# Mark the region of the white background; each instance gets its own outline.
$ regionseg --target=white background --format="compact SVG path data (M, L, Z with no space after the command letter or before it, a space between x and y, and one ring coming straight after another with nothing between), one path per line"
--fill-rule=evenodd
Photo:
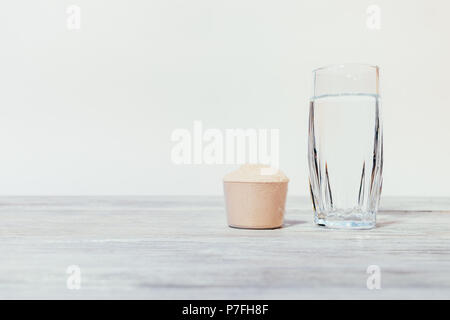
M312 69L323 65L351 62L378 64L381 68L385 148L384 195L449 196L450 160L450 80L449 1L353 1L171 0L81 0L75 1L47 0L33 1L15 0L1 3L0 16L0 195L222 194L222 176L235 167L222 165L174 165L171 161L171 134L176 127L192 130L193 120L201 120L206 128L280 128L280 168L291 178L290 195L307 195L307 121ZM381 30L369 30L366 25L366 8L373 3L381 7ZM81 7L81 30L68 30L66 9L71 3Z

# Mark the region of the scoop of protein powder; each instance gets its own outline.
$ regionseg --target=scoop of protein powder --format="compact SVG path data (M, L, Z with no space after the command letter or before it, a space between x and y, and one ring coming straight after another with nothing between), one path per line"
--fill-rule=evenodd
M288 185L289 180L285 174L279 170L265 165L255 164L245 164L237 170L225 175L224 180L224 188L227 218L229 226L239 228L262 229L269 229L278 228L283 225L283 221Z

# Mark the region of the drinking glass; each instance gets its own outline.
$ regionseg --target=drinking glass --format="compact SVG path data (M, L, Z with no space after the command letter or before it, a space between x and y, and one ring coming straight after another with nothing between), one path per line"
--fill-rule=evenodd
M310 173L309 183L315 216L315 224L333 228L369 229L376 226L376 218L382 186L383 142L380 112L379 67L359 64L348 64L346 65L336 65L320 68L313 71L313 94L310 102L309 125L309 143L308 158Z

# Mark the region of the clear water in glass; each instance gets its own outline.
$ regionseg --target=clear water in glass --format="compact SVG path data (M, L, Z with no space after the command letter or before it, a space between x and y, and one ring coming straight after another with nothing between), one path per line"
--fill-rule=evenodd
M380 117L380 99L378 94L352 93L328 94L312 97L310 104L309 133L309 147L310 187L315 215L315 220L317 224L333 228L346 228L369 229L374 227L376 223L376 217L382 186L382 172L383 158L382 131Z

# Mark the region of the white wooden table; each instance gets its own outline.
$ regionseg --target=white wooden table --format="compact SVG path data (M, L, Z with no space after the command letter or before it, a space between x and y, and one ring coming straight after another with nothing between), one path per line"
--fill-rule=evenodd
M398 198L384 198L376 229L361 231L330 230L315 226L312 222L312 211L309 199L293 198L288 199L285 227L277 230L244 230L228 228L221 197L3 197L0 200L0 298L74 299L116 298L135 299L253 299L352 298L369 299L392 298L450 298L450 199ZM369 276L366 272L368 265L378 265L381 271L381 289L368 290L366 282ZM77 290L67 288L67 267L77 265L81 271L81 288Z

